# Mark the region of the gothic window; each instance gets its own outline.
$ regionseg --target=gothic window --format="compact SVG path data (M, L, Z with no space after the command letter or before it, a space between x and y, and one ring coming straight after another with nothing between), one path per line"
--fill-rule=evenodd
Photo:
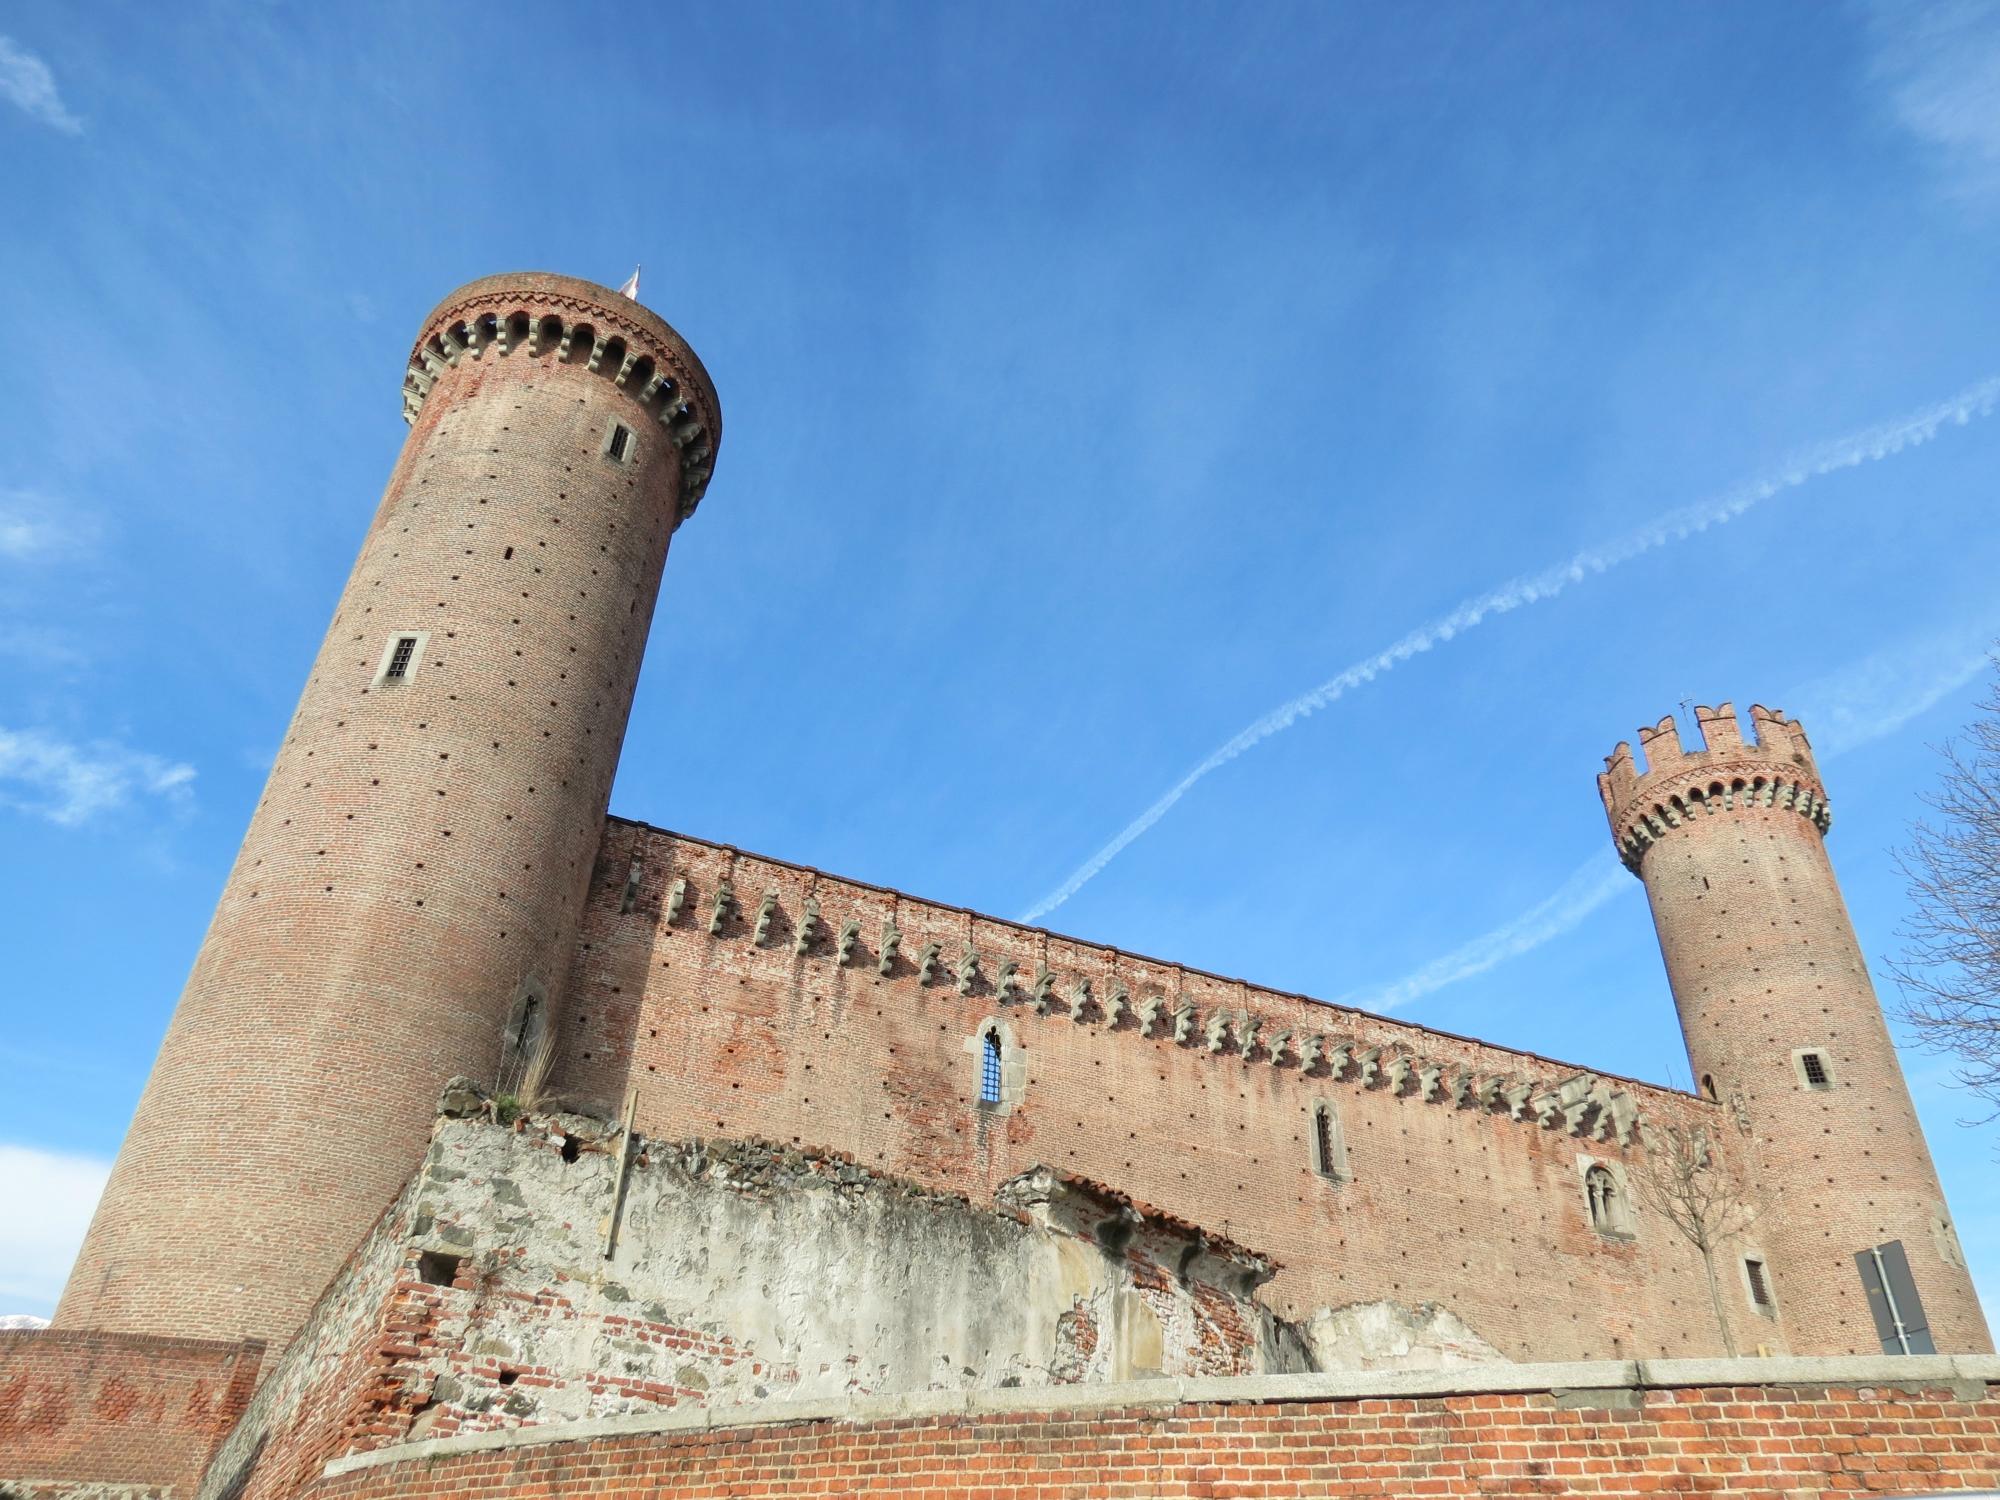
M982 1040L980 1095L980 1102L984 1104L998 1104L1001 1099L1002 1069L1001 1043L997 1030L987 1029Z
M1315 1171L1332 1181L1345 1181L1349 1176L1343 1136L1338 1118L1330 1104L1323 1101L1315 1104L1313 1111L1313 1155Z
M1585 1170L1584 1185L1590 1221L1594 1229L1606 1234L1625 1235L1631 1233L1631 1219L1623 1190L1614 1173L1603 1164L1593 1164Z

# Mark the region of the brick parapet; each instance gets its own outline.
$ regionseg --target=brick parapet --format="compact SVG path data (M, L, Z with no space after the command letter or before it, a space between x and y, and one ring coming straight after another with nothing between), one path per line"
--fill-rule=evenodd
M704 365L676 330L634 299L585 280L547 273L510 273L483 278L458 289L433 309L414 345L403 382L404 420L414 424L436 382L464 360L525 350L533 357L548 354L600 374L624 391L653 418L682 454L681 518L693 513L711 476L721 434L720 404Z
M1007 1390L665 1412L565 1428L479 1434L381 1449L334 1460L308 1494L328 1500L386 1500L402 1496L697 1496L742 1493L892 1493L1068 1495L1080 1492L1161 1495L1591 1494L1617 1496L1693 1490L1726 1495L1816 1495L1862 1489L1885 1494L1992 1487L2000 1474L2000 1360L1985 1358L1589 1362L1408 1373L1150 1381L1072 1391Z
M1744 742L1732 703L1694 709L1704 747L1688 750L1672 715L1639 732L1642 770L1628 741L1618 743L1597 783L1621 860L1636 874L1648 849L1673 830L1700 818L1763 807L1794 811L1824 834L1831 824L1830 808L1804 730L1798 722L1762 705L1751 706L1754 741Z

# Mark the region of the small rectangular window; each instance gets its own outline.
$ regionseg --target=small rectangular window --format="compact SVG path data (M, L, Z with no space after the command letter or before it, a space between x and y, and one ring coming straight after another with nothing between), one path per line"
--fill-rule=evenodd
M622 463L627 453L631 435L628 429L621 424L613 423L607 450L611 458Z
M1753 1302L1759 1309L1771 1309L1774 1305L1767 1279L1765 1263L1760 1259L1746 1258L1744 1264Z
M383 674L383 681L401 680L406 677L417 645L417 638L411 634L397 638Z
M1831 1083L1822 1055L1816 1052L1804 1052L1801 1057L1801 1064L1808 1085L1814 1088L1825 1088Z

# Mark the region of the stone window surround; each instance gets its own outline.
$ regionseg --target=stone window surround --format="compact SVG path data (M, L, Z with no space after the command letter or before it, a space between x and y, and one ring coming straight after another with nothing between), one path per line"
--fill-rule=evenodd
M1025 1052L1011 1026L1002 1018L993 1015L982 1021L964 1041L962 1047L967 1058L968 1096L979 1111L1000 1116L1011 1114L1021 1103L1025 1094L1026 1072ZM985 1055L985 1039L990 1034L997 1036L1000 1044L1000 1099L988 1102L980 1098Z
M1799 1087L1814 1092L1832 1091L1838 1084L1830 1053L1826 1048L1814 1046L1794 1049L1790 1055ZM1808 1054L1817 1057L1826 1079L1825 1083L1813 1083L1807 1074L1804 1060Z
M615 416L606 424L599 455L609 462L624 467L629 467L635 464L640 444L640 432L632 425ZM615 435L621 427L626 433L625 449L622 456L613 455L612 448Z
M1324 1097L1313 1100L1309 1112L1310 1130L1309 1147L1313 1168L1317 1175L1332 1183L1339 1184L1351 1181L1353 1177L1340 1116L1332 1101ZM1324 1159L1320 1147L1321 1119L1326 1120L1327 1138L1331 1146L1331 1160Z
M1579 1192L1586 1219L1594 1231L1608 1239L1631 1240L1636 1238L1635 1201L1626 1170L1620 1162L1580 1153L1575 1159ZM1589 1184L1590 1173L1596 1168L1602 1168L1612 1179L1616 1192L1616 1212L1612 1224L1599 1224L1591 1211Z
M1753 1311L1766 1318L1776 1320L1778 1313L1769 1257L1760 1249L1748 1245L1740 1247L1738 1258L1739 1273L1746 1302ZM1759 1301L1749 1272L1752 1262L1761 1267L1763 1284L1767 1300Z
M414 680L424 657L430 632L418 629L404 629L390 632L383 648L371 686L377 688L401 686ZM387 674L398 643L405 638L413 638L416 643L403 673L395 678L389 678Z

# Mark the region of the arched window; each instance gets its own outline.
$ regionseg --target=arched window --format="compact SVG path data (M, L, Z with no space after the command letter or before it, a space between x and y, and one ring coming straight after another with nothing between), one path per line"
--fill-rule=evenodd
M984 1104L998 1104L1001 1100L1002 1072L1002 1055L1001 1042L997 1028L990 1028L983 1034L981 1057L980 1102Z
M1630 1232L1630 1218L1622 1190L1614 1174L1602 1164L1593 1164L1585 1171L1584 1184L1592 1228L1604 1233L1625 1234Z
M1313 1111L1313 1155L1315 1171L1332 1181L1345 1181L1349 1175L1343 1137L1338 1118L1330 1104L1323 1101L1315 1104Z

